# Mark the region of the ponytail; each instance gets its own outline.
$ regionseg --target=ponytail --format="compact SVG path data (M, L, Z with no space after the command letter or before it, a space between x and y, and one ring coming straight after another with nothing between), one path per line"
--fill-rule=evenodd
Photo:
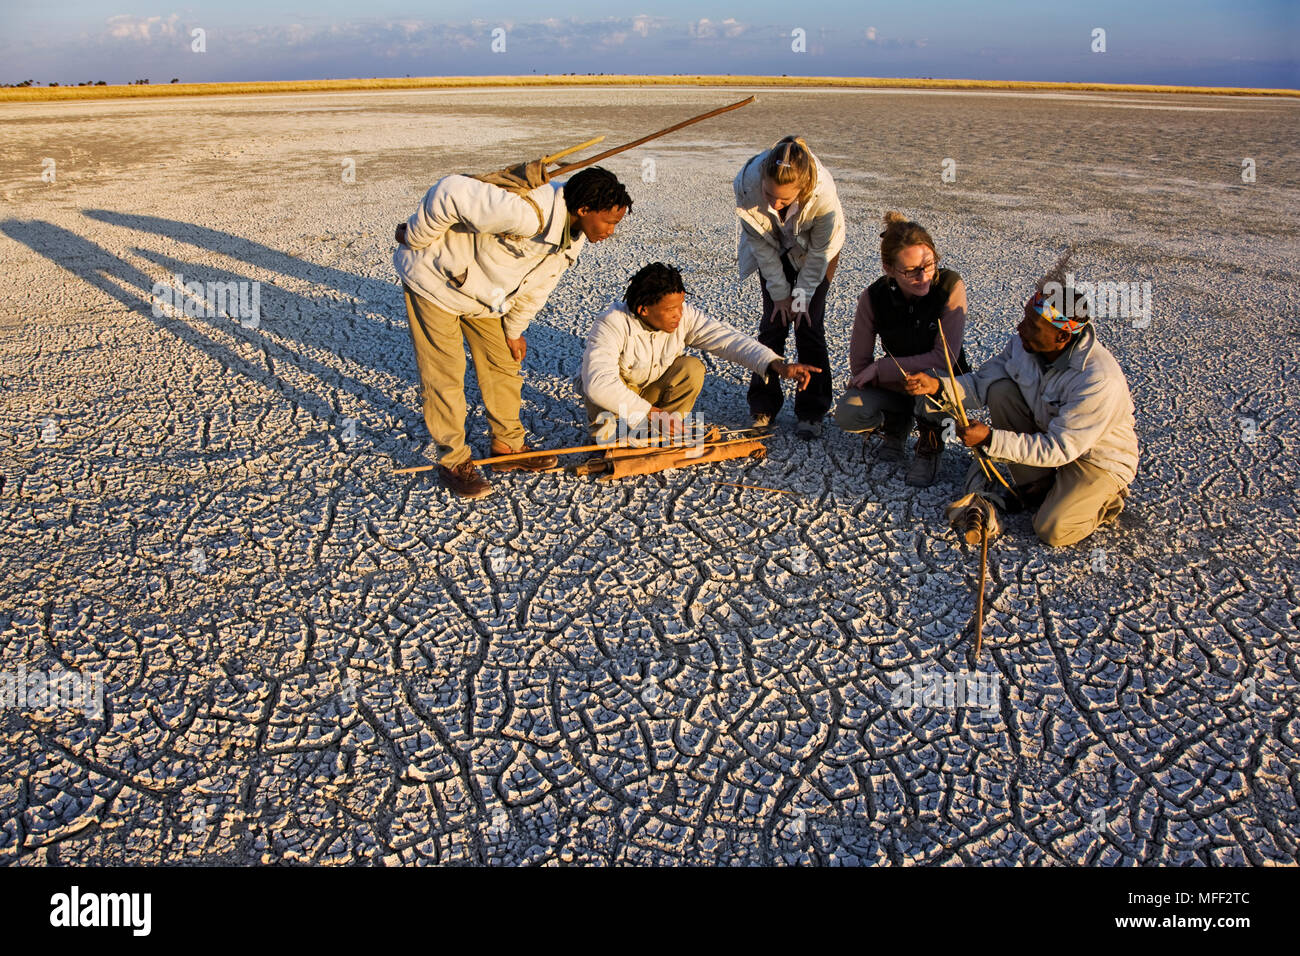
M779 185L796 185L798 189L797 202L805 208L816 186L816 165L803 137L787 136L775 144L764 157L761 170L763 178Z

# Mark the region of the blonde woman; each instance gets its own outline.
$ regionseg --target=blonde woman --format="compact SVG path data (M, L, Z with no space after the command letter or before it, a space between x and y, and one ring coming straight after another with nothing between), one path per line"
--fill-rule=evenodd
M810 385L795 396L796 434L810 440L821 436L823 419L833 402L824 326L825 299L845 237L844 215L831 176L801 138L788 135L769 150L753 156L733 181L737 212L742 226L738 246L738 264L741 280L758 271L762 304L758 341L783 357L789 326L793 325L799 363L816 368ZM754 428L769 430L784 401L778 377L754 375L747 394Z

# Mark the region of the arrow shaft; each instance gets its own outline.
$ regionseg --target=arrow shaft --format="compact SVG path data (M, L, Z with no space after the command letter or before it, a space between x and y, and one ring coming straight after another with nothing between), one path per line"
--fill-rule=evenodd
M687 450L703 447L708 448L756 440L752 437L715 441L709 441L693 444L677 443L667 440L662 443L643 446L596 444L556 449L537 449L529 451L487 457L472 461L476 465L482 465L522 460L552 455L556 456L594 451L609 451L615 449L624 449L631 450L636 454L649 454L678 449ZM427 464L394 470L393 474L409 474L434 469L436 464Z
M946 362L949 374L949 381L953 402L953 409L963 427L969 426L969 422L956 386L951 354L941 320L938 324ZM994 479L1019 500L1021 496L1006 480L981 448L976 447L971 449L980 468L987 478Z

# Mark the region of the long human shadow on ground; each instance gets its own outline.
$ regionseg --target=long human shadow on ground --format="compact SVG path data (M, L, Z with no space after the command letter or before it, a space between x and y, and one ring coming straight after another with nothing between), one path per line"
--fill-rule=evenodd
M405 318L401 289L396 280L387 282L311 262L255 241L200 225L154 216L100 209L86 209L82 213L92 219L112 225L166 237L235 258L255 266L328 287L356 298L376 312ZM533 323L527 337L557 355L564 346L576 346L575 354L579 363L585 342L579 337L554 327ZM715 390L720 388L740 399L740 408L745 411L744 395L748 383L738 386L718 378L709 382ZM602 301L606 305L620 298L628 277L621 276ZM565 374L557 375L560 396L569 396L573 389L565 387ZM578 431L585 432L585 416L574 414L574 422L582 421ZM409 377L415 383L414 360L412 356ZM590 314L591 322L603 311L603 306ZM467 399L472 391L477 396L477 386L467 386ZM574 393L573 398L581 412L581 402ZM544 399L542 393L534 393L534 399ZM525 394L532 391L525 382ZM753 330L741 329L749 335ZM715 359L720 365L725 360Z
M306 261L264 244L204 226L153 216L90 208L83 214L100 222L157 235L203 248L256 266L339 291L358 300L357 316L366 309L398 318L398 325L405 325L405 310L400 287L396 281L386 282ZM582 403L563 370L556 373L558 398L567 405L556 418L546 412L556 400L524 382L525 400L522 416L526 427L544 441L557 430L565 435L564 441L584 442L587 434ZM580 363L584 342L580 337L536 321L528 330L529 347L547 355L573 354L575 370ZM712 391L722 390L732 398L728 405L737 407L736 421L747 420L744 385L738 386L719 377L711 377L706 388ZM475 438L482 435L485 418L476 379L469 375L465 389ZM413 354L407 336L402 333L391 345L410 358L402 376L419 388ZM403 414L413 414L419 425L411 434L425 435L421 408L402 406ZM618 289L610 289L607 304L621 296L624 280L620 277ZM162 264L162 258L137 249L141 254ZM528 375L547 375L534 367L526 370ZM291 323L285 322L283 330L292 335ZM593 321L603 308L593 311L589 319Z
M262 329L274 335L265 335L225 318L201 319L154 315L154 277L81 235L39 219L0 221L0 231L46 258L193 347L213 357L218 363L279 394L320 420L338 426L343 416L325 396L294 386L264 368L241 358L202 329L203 322L221 322L226 330L258 342L272 359L287 363L325 383L330 384L407 423L407 430L422 446L428 442L418 401L418 380L399 286L308 263L264 245L204 227L162 219L96 210L92 218L129 228L139 227L295 277L325 285L355 297L359 283L366 286L374 304L386 313L399 312L395 329L377 321L362 325L365 335L375 335L372 351L386 357L405 356L405 368L388 369L409 382L416 399L409 403L389 401L378 388L275 341L275 336L337 354L348 339L331 323L323 325L311 316L330 311L329 304L264 282ZM164 254L136 247L133 251L171 273L213 282L251 281L246 276L206 264L191 264ZM547 350L581 349L574 336L538 325L533 331ZM401 460L412 457L416 450L406 443L399 447L381 434L367 436ZM472 378L466 388L471 417L481 414L481 397ZM526 385L534 408L547 406L550 397ZM345 322L353 329L359 316L348 309Z
M321 421L337 424L341 417L328 401L315 393L300 389L235 353L203 328L202 323L219 321L227 331L260 344L271 354L285 351L273 338L223 317L204 319L154 314L154 277L82 236L54 224L37 220L6 220L0 223L0 231L64 268L98 290L226 367L269 389L277 392ZM142 255L176 272L203 277L205 281L248 281L246 277L204 265L196 267L161 255L140 250ZM283 358L324 381L350 382L355 390L373 390L331 368L302 355L284 353ZM292 304L293 294L272 286L272 294L263 298L273 315Z
M250 239L196 224L147 215L100 209L85 209L82 213L90 219L139 232L151 233L212 251L266 269L355 296L364 295L364 301L377 311L387 314L401 309L401 291L395 282L387 282L314 263Z

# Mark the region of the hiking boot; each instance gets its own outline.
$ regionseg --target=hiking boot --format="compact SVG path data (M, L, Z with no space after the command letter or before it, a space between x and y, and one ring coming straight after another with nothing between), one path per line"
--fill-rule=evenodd
M766 433L772 431L772 415L764 413L752 414L752 430L761 433Z
M509 462L495 463L491 466L494 472L506 472L519 470L532 472L549 470L558 466L558 457L554 455L541 455L531 458ZM497 456L532 451L532 447L525 443L520 449L512 450L499 445L494 441L492 445L492 455Z
M820 420L816 421L806 420L801 420L797 422L795 430L797 437L806 440L814 440L820 438L823 432L823 424Z
M927 425L920 428L915 448L915 457L905 477L906 484L916 487L930 487L936 478L943 449L939 431Z
M883 416L883 423L880 430L881 440L877 453L877 461L892 463L900 462L904 456L906 438L911 429L912 421L910 416L895 415L887 413Z
M445 485L457 496L469 499L481 498L491 493L491 485L472 461L467 461L450 468L439 464L438 471Z
M905 441L902 436L885 431L882 435L876 458L880 462L895 463L901 461L904 455Z

